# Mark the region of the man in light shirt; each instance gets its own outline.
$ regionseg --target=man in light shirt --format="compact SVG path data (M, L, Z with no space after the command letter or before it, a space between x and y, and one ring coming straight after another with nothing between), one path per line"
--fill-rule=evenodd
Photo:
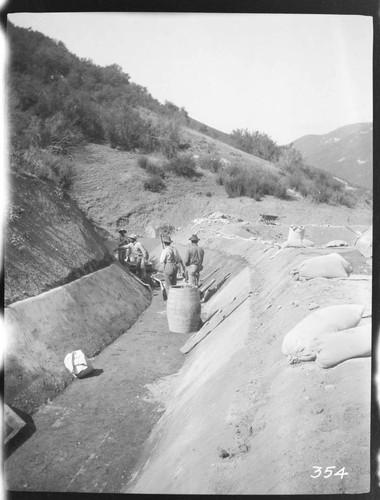
M131 241L126 247L127 256L126 254L127 261L129 258L131 262L135 261L136 265L136 274L142 279L146 277L146 263L149 259L149 255L147 251L141 243L141 242L137 241L137 236L133 233L128 237Z
M165 285L166 291L168 295L171 286L176 285L177 281L177 274L179 266L181 266L183 271L184 276L186 269L181 257L175 247L171 246L172 241L170 236L165 236L161 239L164 245L164 248L161 253L160 259L160 263L164 265Z

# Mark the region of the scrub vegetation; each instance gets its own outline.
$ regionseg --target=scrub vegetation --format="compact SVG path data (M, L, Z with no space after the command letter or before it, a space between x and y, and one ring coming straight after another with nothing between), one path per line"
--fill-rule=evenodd
M156 192L163 192L168 176L197 180L203 176L202 169L215 174L216 181L224 186L228 197L247 196L259 201L266 194L285 199L289 188L317 203L341 204L351 207L355 204L354 198L345 190L345 186L337 181L329 174L304 164L301 154L291 146L279 146L265 133L236 128L231 134L223 133L191 118L185 109L167 101L163 104L152 97L147 88L132 82L129 75L116 64L104 67L97 66L90 60L77 57L69 52L63 43L30 29L19 28L8 23L9 51L9 80L10 166L13 171L31 174L41 179L51 181L63 189L69 189L73 180L73 159L80 146L89 143L109 145L114 149L140 154L139 165L149 176L143 183L144 189ZM190 143L185 140L185 129L192 129L270 163L278 173L276 175L262 167L245 168L212 154L192 155ZM161 157L160 164L149 159L152 155Z

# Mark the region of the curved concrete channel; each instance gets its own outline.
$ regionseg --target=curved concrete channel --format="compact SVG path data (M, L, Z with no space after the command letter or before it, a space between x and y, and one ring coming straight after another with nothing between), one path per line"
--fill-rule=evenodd
M344 303L361 303L366 305L366 314L371 310L371 268L362 255L352 247L337 250L351 262L355 274L365 277L361 281L316 279L306 282L295 282L290 273L294 265L306 257L329 253L332 249L312 248L293 248L282 251L247 237L213 237L202 236L207 251L204 276L220 265L215 277L217 281L230 271L231 277L202 308L202 321L206 320L219 309L225 310L232 299L247 289L252 295L186 356L179 351L191 334L173 334L168 331L165 306L159 290L155 290L151 304L132 326L94 359L95 376L73 382L62 394L33 414L35 432L6 458L5 469L7 488L17 490L190 494L249 494L362 493L369 489L369 435L371 358L349 360L329 370L318 369L314 362L290 365L280 351L283 335L311 311L310 307ZM323 464L347 468L348 476L319 483L311 478L313 467ZM175 239L185 245L188 236L179 233ZM161 250L158 246L151 254L156 258Z
M151 303L139 316L132 326L92 359L95 372L87 378L74 380L62 393L42 406L30 417L25 413L19 412L28 422L27 427L14 438L6 449L5 472L5 484L7 489L15 491L120 492L127 484L142 452L143 445L164 409L160 403L152 399L146 385L178 372L186 357L179 350L191 334L171 333L168 329L165 304L159 288L153 290ZM91 286L99 286L96 276L102 273L108 276L108 271L103 270L78 280L73 284L60 288L45 296L29 300L30 306L23 304L23 312L42 308L45 314L43 323L47 332L51 331L52 323L48 321L50 308L58 307L58 299L51 300L58 294L60 303L68 287L77 287L76 303L71 302L69 307L79 309L72 317L72 328L78 329L78 319L84 310L80 298L81 292L88 294L85 283L91 282ZM204 272L205 276L217 262L221 269L215 276L220 276L228 270L233 273L242 264L225 257L218 257L216 252L210 250ZM118 300L114 307L128 307L135 302L133 289L127 295ZM157 241L145 241L153 259L158 258L161 249ZM62 375L62 366L48 366L51 373L56 372L55 383ZM109 317L109 306L103 304L97 314L103 313ZM20 316L15 309L8 312L11 318ZM202 319L207 321L207 308L203 308ZM86 351L83 336L79 345ZM139 300L142 301L145 294L140 292Z

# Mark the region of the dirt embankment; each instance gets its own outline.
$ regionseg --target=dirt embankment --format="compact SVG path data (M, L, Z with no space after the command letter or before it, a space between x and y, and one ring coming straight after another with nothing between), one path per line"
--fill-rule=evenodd
M5 250L5 305L30 297L72 281L80 277L110 264L112 259L99 236L74 201L65 195L57 186L30 176L11 174L10 179L10 202Z
M331 369L321 369L313 362L290 365L281 351L281 343L286 333L314 310L335 304L356 303L365 305L365 314L371 314L371 263L354 246L343 249L309 248L286 248L276 255L277 249L271 241L253 237L241 225L231 233L217 236L206 222L197 227L204 244L229 256L237 255L250 262L249 270L237 274L227 287L209 301L207 307L209 315L249 284L253 296L189 353L182 369L171 381L159 382L152 389L152 395L166 405L166 410L146 443L144 454L132 480L124 491L132 493L221 494L316 494L359 493L369 491L370 465L370 414L371 358L349 360ZM319 278L303 282L295 281L290 272L302 259L338 251L353 265L353 274L368 275L362 279L348 280ZM344 476L325 474L325 467L333 467L333 473L343 470ZM281 241L284 228L272 227L267 232L279 232ZM185 243L188 234L177 234L177 241ZM326 243L321 234L319 244ZM314 239L319 236L314 228Z
M70 352L81 349L91 358L131 326L143 310L150 304L151 294L116 262L100 237L75 203L56 186L33 177L12 174L10 178L10 203L6 238L5 299L6 356L4 361L5 373L5 402L19 410L30 412L57 394L73 379L63 364L64 357Z

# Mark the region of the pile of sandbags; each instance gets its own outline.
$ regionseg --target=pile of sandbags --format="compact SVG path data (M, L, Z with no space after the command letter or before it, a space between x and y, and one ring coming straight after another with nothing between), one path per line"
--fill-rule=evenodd
M361 319L364 309L364 305L348 304L325 307L312 313L302 320L290 331L285 336L282 343L282 353L288 357L289 363L293 364L303 361L311 361L316 359L316 343L319 337L326 334L331 334L357 326Z
M326 334L316 339L314 344L316 355L316 364L322 368L331 368L349 359L363 357L367 357L371 356L371 322L367 324L335 333L332 335Z
M298 280L307 280L319 277L328 278L345 278L351 274L353 270L351 264L338 253L331 253L331 254L314 257L303 261L301 263L298 267L292 270L293 277Z

